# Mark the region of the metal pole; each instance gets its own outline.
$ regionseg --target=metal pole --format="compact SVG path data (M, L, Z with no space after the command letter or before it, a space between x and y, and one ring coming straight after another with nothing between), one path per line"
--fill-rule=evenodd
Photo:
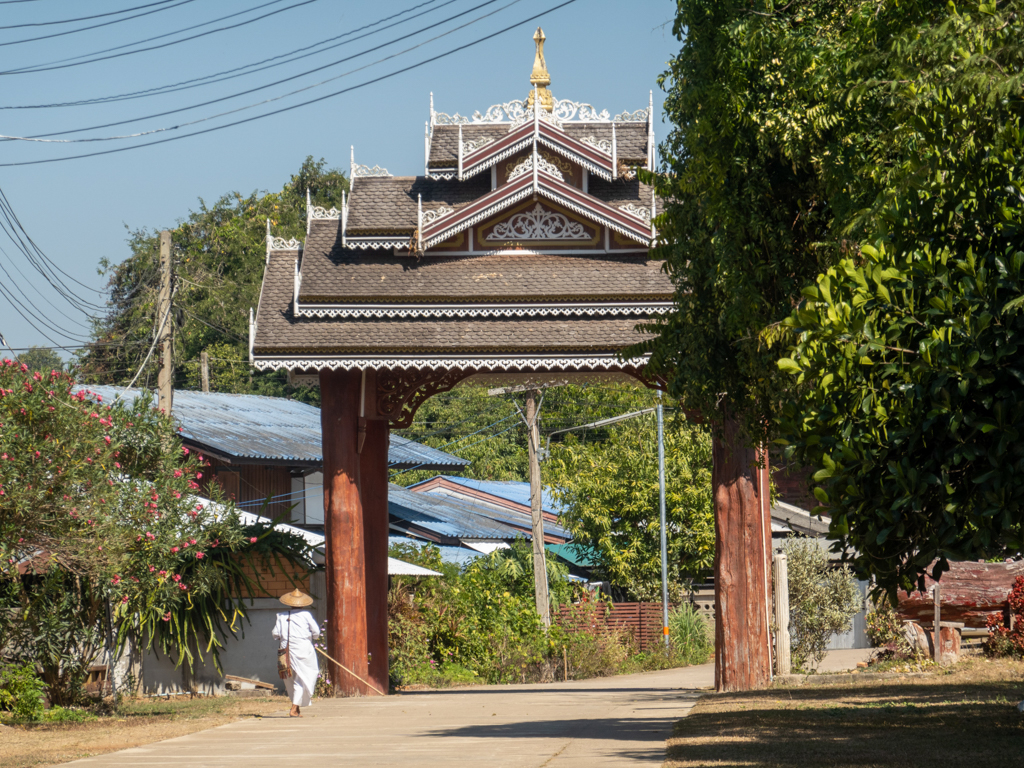
M666 500L665 458L664 449L664 435L662 393L658 390L657 421L659 489L661 566L663 635L665 647L669 648L668 607L667 560Z

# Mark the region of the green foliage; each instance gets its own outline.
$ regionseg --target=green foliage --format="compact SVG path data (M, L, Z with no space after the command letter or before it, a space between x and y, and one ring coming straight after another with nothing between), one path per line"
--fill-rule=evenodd
M672 650L677 657L687 665L707 663L714 651L714 641L711 627L705 617L695 605L684 602L669 612L669 637Z
M866 616L866 635L872 646L877 649L876 656L879 660L902 659L908 658L913 652L904 632L904 624L888 600L883 600L871 607Z
M44 714L44 683L36 674L34 665L30 663L0 665L0 711L9 711L15 720L31 722L41 720Z
M269 218L275 236L305 238L307 188L315 205L340 207L341 192L349 187L342 171L328 169L325 160L316 161L310 156L280 192L228 193L209 206L205 201L172 231L172 255L175 270L174 323L175 386L198 387L198 364L200 353L205 350L216 360L211 360L211 390L289 396L318 404L319 392L308 387L292 389L281 372L249 373L248 367L230 362L248 359L248 310L257 306L266 252L266 225ZM137 371L149 347L154 329L159 280L159 232L140 228L128 233L131 256L119 264L104 261L110 292L108 314L96 323L92 333L97 344L79 357L79 377L88 383L126 384ZM138 382L147 387L155 383L157 360L153 357Z
M1024 290L1024 255L1021 224L1024 219L1024 126L1021 109L1024 23L1020 1L997 5L913 4L859 17L840 45L849 62L850 87L841 101L828 102L848 116L861 115L855 127L879 149L870 166L852 169L849 185L878 192L847 225L869 241L819 276L787 323L796 338L789 358L780 361L800 392L785 405L782 432L789 456L816 468L817 498L832 509L831 535L857 554L857 570L893 594L897 588L915 589L929 564L937 559L936 578L946 569L946 560L987 558L1024 545L1022 490L1024 407L1019 351L1024 323L1019 308ZM864 35L879 42L870 54L852 58Z
M661 587L659 493L655 420L653 414L614 425L604 442L581 442L571 437L552 451L551 461L544 465L545 482L562 508L560 523L571 532L574 542L596 565L596 573L637 600L660 601ZM680 415L668 422L665 434L666 476L666 506L669 576L676 598L682 591L682 579L710 569L714 554L713 502L711 492L711 442L709 434Z
M64 369L64 363L60 356L52 349L41 347L33 347L28 350L18 355L18 362L27 366L30 372L37 372L48 374L54 370L60 371Z
M788 559L791 647L793 666L799 669L816 668L824 657L826 645L833 634L850 630L852 617L862 608L863 602L858 586L848 566L831 567L826 550L813 540L792 538L785 544L785 551Z

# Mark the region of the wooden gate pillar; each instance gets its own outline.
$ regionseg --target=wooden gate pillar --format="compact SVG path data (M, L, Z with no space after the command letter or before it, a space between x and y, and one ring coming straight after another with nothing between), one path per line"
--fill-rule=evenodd
M715 576L716 636L715 674L717 691L740 691L766 687L771 682L771 644L769 627L771 539L771 525L767 457L763 457L763 467L758 467L758 452L745 446L738 423L726 419L721 434L713 438L713 484L716 536Z
M388 692L389 680L388 626L388 458L389 426L387 420L369 419L365 422L365 438L360 456L361 495L364 518L364 544L368 680L381 691ZM366 387L369 392L370 378L368 374Z
M379 611L368 611L368 598L383 602L384 620L383 686L377 686L387 691L386 616L386 494L384 501L384 575L382 589L375 577L380 565L376 553L367 564L367 529L370 528L369 547L374 554L380 548L379 533L372 522L367 526L368 513L378 512L379 503L371 501L369 511L364 503L361 478L362 458L359 450L360 404L364 379L360 371L320 371L324 490L327 606L327 652L360 677L373 681L379 677L376 662L373 674L369 669L368 656L378 639L371 645L368 619L371 612L375 635L379 634ZM372 690L354 676L332 666L331 676L335 683L335 694L345 696L373 694ZM365 442L378 449L383 444L384 485L386 490L386 425L382 442L379 429L374 429L372 442L368 432Z

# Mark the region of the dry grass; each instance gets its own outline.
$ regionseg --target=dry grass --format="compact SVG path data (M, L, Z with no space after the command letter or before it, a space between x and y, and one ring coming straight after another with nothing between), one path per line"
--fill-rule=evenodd
M289 702L283 697L241 699L229 697L188 699L184 697L168 700L159 699L137 700L126 703L118 716L101 718L80 724L51 724L0 726L0 765L4 768L25 768L52 765L186 735L248 717L287 712Z
M963 766L973 768L1024 766L1024 718L1015 705L1024 698L1024 663L970 658L950 669L928 675L881 680L862 679L852 682L785 687L740 694L714 694L704 697L684 720L679 721L668 744L666 768L765 766L781 768L898 766L902 768Z

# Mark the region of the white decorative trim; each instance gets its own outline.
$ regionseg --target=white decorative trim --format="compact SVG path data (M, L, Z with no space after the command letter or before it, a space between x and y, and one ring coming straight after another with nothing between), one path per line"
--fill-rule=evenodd
M463 174L463 179L467 179L495 165L505 159L515 154L532 143L533 139L532 135L530 135L495 155L488 156L486 160L481 161L472 165L468 170L464 169Z
M513 131L530 120L542 120L552 125L560 130L563 130L562 121L553 114L548 112L544 109L537 109L538 114L534 116L533 111L524 113L525 114L512 122L509 129L509 133Z
M638 206L632 203L619 206L619 210L642 220L649 224L651 220L651 209L646 207Z
M427 178L434 180L450 180L456 178L457 172L453 169L449 171L447 168L440 171L436 170L429 170L427 173Z
M341 218L342 212L335 208L326 209L320 206L313 206L310 210L310 220L337 220Z
M439 234L425 241L424 248L428 249L443 241L513 205L523 199L533 194L532 187L525 187L513 195L501 199L494 204L481 211L470 218L449 229L444 230Z
M526 100L514 100L505 103L492 105L482 114L478 111L474 112L473 117L473 123L493 123L514 122L527 113L526 104Z
M539 193L551 200L581 215L594 220L623 235L643 244L650 249L654 246L652 240L646 238L642 239L637 236L635 232L608 218L592 208L586 208L580 205L573 200L555 192L546 187L540 187Z
M422 217L421 226L429 224L437 220L454 213L454 208L442 204L438 209L434 210L424 211Z
M490 241L563 240L591 240L591 234L583 225L570 219L561 213L545 210L538 202L533 209L516 214L507 221L497 223L485 239Z
M534 157L532 154L524 157L506 172L506 182L509 182L534 170ZM537 168L545 172L561 181L564 181L564 177L560 169L542 156L537 156Z
M598 140L595 136L590 135L577 139L582 143L607 154L610 156L612 150L611 141L607 139Z
M485 136L480 138L467 141L464 143L463 147L466 154L471 154L486 145L495 142L494 138Z
M351 173L352 178L381 177L389 177L393 176L385 169L376 164L372 168L366 165L354 164L353 163Z
M281 237L271 237L268 241L268 249L272 251L293 251L302 250L303 246L302 242L294 238L287 240Z
M601 167L589 160L553 141L544 136L538 136L539 143L559 154L577 163L590 172L595 174L609 181L613 180L612 174L607 170Z
M621 371L627 368L638 368L647 364L650 357L646 356L620 361L614 354L602 356L558 357L535 357L531 358L495 357L454 358L450 357L410 357L286 358L264 358L255 360L252 367L262 371L286 369L291 370L323 369L338 370L363 370L370 368L382 370L414 368L473 369L479 372L494 371L525 371L538 369L573 370L595 369L602 371Z
M435 125L449 125L470 124L470 118L459 114L451 115L441 112L432 112L432 123Z
M553 114L562 122L570 121L589 122L605 122L609 120L609 110L602 110L599 114L594 107L587 103L574 102L568 99L556 100L553 109Z
M347 239L347 247L364 250L373 249L371 250L405 247L409 242L409 237L396 237L384 240L364 239L354 238L350 235Z
M303 305L297 313L300 317L333 318L465 318L488 317L543 317L624 316L633 315L646 316L668 313L673 307L672 301L642 304L536 305L511 305L503 307L489 306L428 306L330 306Z
M648 123L650 113L648 108L644 108L633 112L625 111L613 117L613 122L622 123L634 123L639 122Z

